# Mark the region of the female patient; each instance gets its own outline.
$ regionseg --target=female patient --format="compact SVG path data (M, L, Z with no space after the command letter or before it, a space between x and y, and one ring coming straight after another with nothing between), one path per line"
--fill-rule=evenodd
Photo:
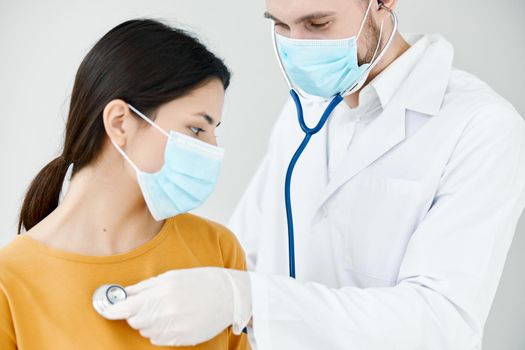
M77 73L73 89L62 154L42 169L30 186L21 211L18 231L27 230L0 251L0 349L55 349L150 349L156 347L124 321L109 321L98 315L91 305L92 294L102 283L129 285L172 269L205 266L215 266L245 269L244 255L233 235L220 225L192 215L184 213L199 206L212 191L219 171L223 151L216 146L215 129L220 123L225 89L229 83L230 74L222 62L194 38L183 32L152 20L132 20L119 25L106 34L85 57ZM244 349L248 346L244 335L237 336L228 329L195 349ZM72 176L68 191L59 205L63 180L72 164Z

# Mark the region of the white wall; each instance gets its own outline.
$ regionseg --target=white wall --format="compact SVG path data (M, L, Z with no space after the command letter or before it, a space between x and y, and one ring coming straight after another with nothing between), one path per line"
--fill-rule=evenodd
M264 152L270 128L287 96L287 89L276 65L270 43L268 22L262 18L264 0L157 0L153 1L125 0L86 1L60 0L35 1L25 0L0 0L0 174L0 246L6 244L15 235L16 217L24 191L32 178L59 150L69 95L77 67L90 46L108 30L123 20L146 16L166 19L174 24L180 23L199 34L206 44L226 59L234 74L219 140L227 150L220 186L210 202L198 212L219 221L225 222ZM525 116L525 97L523 92L525 44L525 2L521 0L438 0L400 0L398 13L402 32L441 32L456 46L456 65L480 76L511 101ZM486 332L485 350L512 350L525 349L525 273L525 223L521 221Z

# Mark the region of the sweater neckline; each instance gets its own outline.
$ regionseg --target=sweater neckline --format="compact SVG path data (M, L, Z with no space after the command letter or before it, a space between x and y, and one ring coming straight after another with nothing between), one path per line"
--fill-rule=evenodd
M62 259L86 263L99 264L120 262L134 258L144 254L157 246L169 235L173 223L171 219L166 219L160 230L152 239L126 252L110 255L106 255L100 256L80 254L52 247L45 243L31 237L23 234L17 237L17 239L20 243L36 249L42 253Z

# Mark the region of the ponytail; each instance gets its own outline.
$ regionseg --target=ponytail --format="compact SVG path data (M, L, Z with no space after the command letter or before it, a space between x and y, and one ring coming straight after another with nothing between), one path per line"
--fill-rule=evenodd
M37 224L57 208L63 181L69 165L62 155L49 163L39 172L30 185L25 197L20 213L18 228L18 234L21 234L23 228L27 231Z

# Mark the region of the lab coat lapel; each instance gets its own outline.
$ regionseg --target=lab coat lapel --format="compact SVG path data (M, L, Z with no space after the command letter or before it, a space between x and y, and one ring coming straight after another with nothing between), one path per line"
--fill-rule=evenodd
M406 111L404 105L401 101L395 101L399 103L391 103L376 120L371 123L356 142L351 145L345 157L342 165L337 171L333 179L329 182L324 195L320 204L321 205L336 191L353 177L387 152L396 145L405 139L405 117Z
M406 111L411 110L431 116L437 115L442 103L452 65L453 55L453 50L450 44L437 35L433 35L420 38L413 37L409 40L420 40L415 44L423 47L424 51L416 66L410 73L403 84L388 102L382 101L386 105L382 114L369 124L357 141L350 146L342 165L337 171L334 177L328 184L317 209L321 208L328 199L342 186L363 170L406 138Z

